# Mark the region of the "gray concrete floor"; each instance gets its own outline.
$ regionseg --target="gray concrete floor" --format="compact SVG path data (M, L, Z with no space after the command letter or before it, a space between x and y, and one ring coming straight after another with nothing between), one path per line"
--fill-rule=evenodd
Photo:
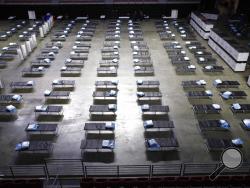
M94 155L85 159L86 162L99 163L124 164L142 164L182 162L210 162L217 159L219 155L215 155L207 151L204 139L197 126L197 118L194 114L190 102L185 95L185 91L181 88L181 81L185 80L200 79L206 80L208 84L207 89L213 90L212 102L221 104L223 110L220 117L229 121L232 127L230 132L232 133L212 136L233 137L241 137L245 142L243 150L246 159L250 157L249 147L250 145L249 134L240 127L240 120L250 116L234 116L229 109L231 103L236 100L223 101L219 96L219 91L212 86L212 81L218 78L232 80L238 80L241 84L240 89L250 95L249 89L246 83L246 77L250 73L235 73L213 52L214 56L218 59L219 64L224 66L225 70L222 74L212 75L204 74L192 55L186 50L193 64L197 65L197 70L195 75L176 75L175 70L168 57L156 31L153 20L141 23L142 29L144 33L144 39L148 44L153 62L155 71L155 76L140 78L135 77L133 68L131 51L126 24L122 25L120 56L120 62L118 72L118 77L107 78L97 77L96 69L101 58L101 50L104 40L104 35L107 28L107 21L99 23L92 41L92 46L89 55L89 59L82 71L81 77L65 78L76 80L76 89L71 94L71 100L69 104L63 104L64 108L64 115L63 119L59 124L59 134L53 141L54 145L54 149L50 157L56 159L77 159L81 158L80 144L85 135L83 128L86 121L89 121L89 107L93 102L92 94L95 88L94 84L96 80L119 80L118 106L116 122L118 126L115 132L116 147L113 158L107 158L101 155ZM81 24L77 23L67 41L63 43L64 47L60 51L52 65L46 72L44 76L39 78L22 78L21 73L22 68L30 66L30 61L33 60L40 50L50 39L50 35L39 42L39 46L30 56L27 60L21 63L17 61L10 62L7 68L0 71L0 77L6 87L4 93L10 93L9 83L12 81L25 80L34 80L36 84L34 92L23 94L24 100L24 104L18 111L18 120L11 122L0 122L0 141L1 145L0 154L0 165L17 164L38 164L43 160L38 157L22 157L14 151L15 144L20 141L26 139L26 135L24 130L28 122L35 121L34 106L44 104L44 99L43 92L47 89L51 89L51 84L54 79L60 79L60 69L64 64L64 60L68 57L74 42L76 33L80 28ZM144 142L144 129L142 123L140 108L136 101L136 79L153 80L160 80L160 90L163 94L162 101L162 105L169 105L170 109L169 118L174 121L175 125L174 131L176 134L180 146L178 152L146 153ZM207 42L197 37L207 48L211 52L213 51L207 46ZM237 100L239 102L250 103L249 95L246 100ZM216 118L210 115L198 117L201 118ZM15 42L15 37L12 37L8 42ZM4 46L6 42L0 42L0 47ZM177 40L184 44L177 34ZM198 100L194 103L205 103ZM60 25L59 22L54 29ZM5 25L2 21L0 25Z

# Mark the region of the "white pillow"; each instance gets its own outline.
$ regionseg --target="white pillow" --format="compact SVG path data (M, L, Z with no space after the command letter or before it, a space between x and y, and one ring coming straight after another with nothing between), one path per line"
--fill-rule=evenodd
M143 80L137 80L137 84L139 85L143 84Z
M142 110L149 110L149 108L150 108L148 104L145 104L141 106Z
M133 59L133 62L137 63L141 60L138 59Z
M204 62L205 60L205 58L203 57L199 57L199 61Z
M234 103L232 106L234 109L239 110L241 109L241 107L239 103Z
M51 62L50 59L46 58L47 59L44 59L45 64L46 63L50 63Z
M49 52L48 55L51 56L55 56L55 53L53 52Z
M67 68L68 67L64 66L60 69L63 70L67 70Z
M44 69L44 67L43 66L39 66L38 69L39 71L43 71Z
M135 65L134 70L140 70L141 69L140 66L136 66Z
M65 62L68 63L72 62L72 59L68 58L67 58Z
M222 83L222 80L218 79L216 79L215 81L214 79L214 84L217 85Z
M108 109L111 110L115 110L116 109L116 105L114 104L108 104Z
M109 67L110 70L112 71L116 69L114 66Z
M115 80L111 81L112 84L117 85L118 84L118 80Z
M188 68L191 69L195 69L196 68L195 65L188 65Z
M209 66L205 66L205 69L210 70L214 67L211 65L207 65Z
M34 85L34 81L29 81L28 80L27 85L32 86Z
M109 96L115 96L116 95L116 91L114 90L110 90L109 94L111 95Z
M118 63L118 58L117 60L116 58L112 60L112 62L117 63Z
M51 92L50 90L45 90L44 93L45 96L49 96Z
M16 95L18 94L12 96L13 101L14 100L19 101L22 99L21 95Z
M205 90L205 92L206 94L211 96L212 95L212 91L210 90Z
M140 97L142 97L146 94L143 92L137 92L137 96Z
M17 110L16 109L16 107L12 105L8 105L7 107L6 105L6 109L10 112Z
M59 82L60 81L56 79L55 81L54 79L52 83L54 84L58 84Z
M24 149L29 148L30 142L28 141L23 141L21 144L22 149Z
M213 108L219 110L217 109L221 109L220 105L218 104L212 104Z
M151 120L146 120L145 123L147 126L153 126L153 121Z
M32 123L28 125L27 130L36 130L38 127L39 126L35 123Z

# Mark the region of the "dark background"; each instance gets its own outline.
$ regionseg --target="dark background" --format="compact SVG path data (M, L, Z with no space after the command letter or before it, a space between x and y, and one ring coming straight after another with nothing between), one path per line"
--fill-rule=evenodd
M91 18L99 18L100 14L105 14L109 18L117 18L117 16L124 16L128 15L133 17L135 13L141 11L152 18L158 18L163 15L170 16L171 12L171 9L178 9L178 16L181 18L188 17L191 11L198 10L202 11L215 12L215 4L217 0L199 0L201 1L194 0L195 3L189 3L190 1L186 1L178 2L178 0L171 0L171 3L159 4L161 3L151 4L95 4L82 4L68 5L56 4L40 5L35 3L31 5L18 5L1 3L1 0L0 1L0 19L5 19L11 15L15 15L19 18L28 18L27 13L28 10L35 10L37 18L40 19L45 13L49 12L56 16L59 15L68 16L68 18L74 18L77 16L85 16L87 15ZM248 4L249 1L244 0L240 0L238 9L237 13L243 13L249 18L250 13ZM18 2L22 2L21 0Z

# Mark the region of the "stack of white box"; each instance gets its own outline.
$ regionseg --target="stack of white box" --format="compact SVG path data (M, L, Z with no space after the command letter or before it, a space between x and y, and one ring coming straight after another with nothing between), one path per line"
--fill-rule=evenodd
M49 21L44 22L44 24L43 25L39 27L40 37L43 38L44 38L51 29L52 28L54 23L53 20L53 16L52 16L47 20Z
M19 57L19 58L21 61L25 59L26 59L26 58L33 50L34 49L37 47L37 42L36 35L34 34L32 34L30 38L22 44L21 43L20 48L17 49L17 53Z
M210 16L214 14L210 14L206 13L197 14L193 12L191 14L190 25L199 33L202 38L207 39L209 38L210 31L213 27L214 25L212 23L208 22L205 22L200 18L203 17L206 19L215 20L219 17L214 16Z
M229 42L225 40L220 36L213 30L212 31L211 29L210 36L208 43L211 48L216 51L229 66L235 71L245 71L247 60L248 60L249 52L245 51L241 51L241 49L237 49L231 45L230 44Z

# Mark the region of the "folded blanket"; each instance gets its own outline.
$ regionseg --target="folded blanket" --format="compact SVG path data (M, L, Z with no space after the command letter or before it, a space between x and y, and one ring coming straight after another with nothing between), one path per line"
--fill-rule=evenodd
M229 99L232 94L232 92L228 91L226 91L222 93L221 96L225 99Z
M143 83L143 80L137 80L137 84L140 85L144 84Z
M137 96L140 97L142 97L146 94L143 92L137 92Z
M146 142L148 142L148 146L151 148L160 148L160 146L155 139L150 139Z
M40 106L36 106L35 109L36 112L41 112L46 111L47 107L48 106L38 105Z
M220 121L219 119L220 125L221 128L229 129L230 127L229 123L225 120L221 119Z
M220 110L221 108L219 104L212 104L213 108L217 110Z
M16 151L19 151L24 150L29 148L30 142L28 141L24 141L19 143L18 143L15 148Z
M232 139L231 143L232 142L235 146L242 146L244 143L242 139L240 138L235 138L237 139Z
M148 104L145 104L141 106L142 111L150 110L148 109L150 108Z
M206 81L204 80L199 80L195 82L199 85L206 85Z
M21 101L22 97L21 95L16 95L18 94L12 96L12 100L19 101Z
M8 105L7 107L6 105L6 111L11 112L16 112L16 107L12 105Z
M114 130L115 128L115 122L106 122L105 124L105 128L109 130Z
M27 85L32 86L34 85L34 81L29 81L28 80Z
M45 96L49 96L51 92L50 90L45 90L44 93Z
M109 110L116 110L116 105L114 104L109 104L108 107Z
M244 119L243 121L244 125L248 128L250 128L250 119Z
M210 90L205 90L206 95L209 96L213 96L212 91Z
M232 108L234 108L236 110L240 110L241 108L240 104L238 103L234 103L233 105L232 103Z
M103 140L102 143L102 148L113 149L114 149L114 141L112 140Z
M217 86L217 85L222 83L222 80L218 79L216 79L215 81L214 79L213 85L216 86Z
M144 123L144 128L152 128L154 125L152 120L146 120Z
M35 123L32 123L28 125L27 130L37 130L39 126L39 125Z

